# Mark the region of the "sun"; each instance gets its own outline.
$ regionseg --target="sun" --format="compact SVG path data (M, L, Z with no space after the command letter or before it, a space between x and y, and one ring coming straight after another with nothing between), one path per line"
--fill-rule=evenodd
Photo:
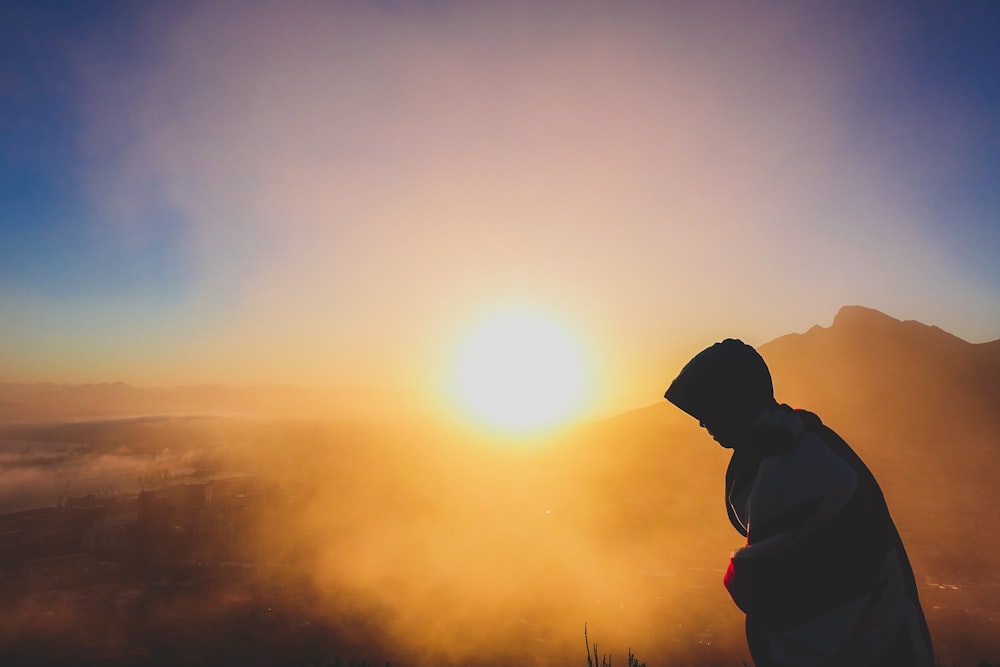
M476 420L503 432L524 434L538 432L561 424L579 410L588 392L589 379L585 353L578 339L554 317L542 312L519 310L496 314L475 326L458 350L452 374L452 393L464 412Z

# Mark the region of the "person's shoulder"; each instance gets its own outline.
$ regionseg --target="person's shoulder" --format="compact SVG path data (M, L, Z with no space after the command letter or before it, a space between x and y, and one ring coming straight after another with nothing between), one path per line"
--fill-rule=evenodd
M825 496L831 498L847 499L854 491L859 483L859 475L852 466L828 446L820 434L814 431L804 431L796 437L796 445L780 454L763 461L759 473L759 480L763 485L783 490L779 493L805 497Z
M762 515L775 514L804 502L820 499L827 513L833 508L840 507L852 496L860 481L859 475L847 462L828 447L819 434L813 431L804 431L795 437L795 445L762 460L757 473L754 497L755 506L771 508Z
M854 471L845 460L829 447L824 436L826 429L818 416L811 412L791 408L781 404L763 417L755 430L756 446L761 453L763 467L776 476L794 476L822 487L847 483L854 477Z
M752 429L752 445L762 458L784 455L789 453L800 445L804 433L815 430L822 424L815 415L806 411L794 409L783 403L766 409L759 414Z
M788 406L780 406L787 408L801 423L803 432L819 432L828 428L817 414L805 409L797 408L792 408Z

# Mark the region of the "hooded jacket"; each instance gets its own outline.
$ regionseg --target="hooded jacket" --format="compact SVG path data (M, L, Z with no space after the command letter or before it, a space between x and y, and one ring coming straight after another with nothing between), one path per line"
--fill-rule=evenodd
M726 507L733 526L747 538L746 546L733 553L724 581L735 603L747 614L747 642L757 667L859 667L881 665L932 667L934 663L929 633L919 602L913 571L876 479L847 443L811 413L777 404L761 411L755 420L749 444L735 449L726 474Z

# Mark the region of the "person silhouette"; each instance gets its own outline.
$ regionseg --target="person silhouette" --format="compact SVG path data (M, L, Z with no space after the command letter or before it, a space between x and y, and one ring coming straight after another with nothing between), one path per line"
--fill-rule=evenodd
M697 420L721 446L734 450L726 474L726 506L731 523L746 539L746 545L732 554L723 582L737 606L745 613L747 643L756 667L850 666L933 667L934 661L932 644L908 557L875 477L847 443L814 414L775 401L771 375L765 361L753 347L737 339L727 339L702 350L686 364L663 395L667 400Z

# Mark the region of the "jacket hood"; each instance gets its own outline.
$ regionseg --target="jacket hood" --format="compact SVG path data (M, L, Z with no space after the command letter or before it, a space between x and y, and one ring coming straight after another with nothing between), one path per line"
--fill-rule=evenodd
M751 346L738 339L726 339L701 351L686 364L664 394L666 399L686 413L704 423L717 422L721 419L732 419L750 415L763 406L774 402L773 386L771 376L766 364L758 352Z

